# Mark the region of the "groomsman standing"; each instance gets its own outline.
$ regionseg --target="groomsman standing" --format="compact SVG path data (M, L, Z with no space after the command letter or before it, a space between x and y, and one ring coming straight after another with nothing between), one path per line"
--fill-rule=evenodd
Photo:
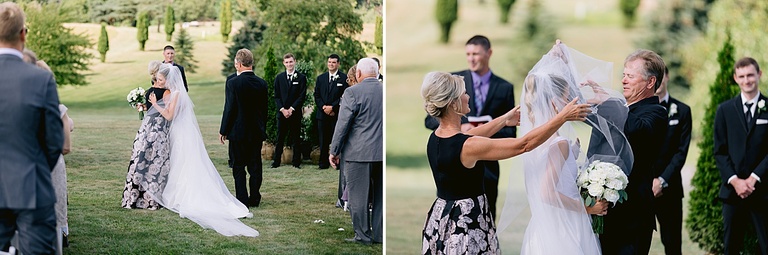
M344 161L344 169L347 182L350 208L355 236L345 241L364 244L379 243L383 242L383 203L382 199L383 167L383 85L377 80L378 72L375 61L369 58L363 58L357 64L356 78L360 83L346 90L340 104L339 117L330 148L329 160L334 169L338 166L342 157ZM369 214L369 202L374 206ZM369 193L373 193L371 201L369 198Z
M331 54L327 60L328 71L323 73L317 77L314 93L314 97L317 108L316 113L319 134L320 152L319 169L325 169L329 168L330 164L328 160L329 152L328 152L334 130L338 117L340 99L346 88L348 87L346 74L338 70L340 58L337 54Z
M163 63L167 63L171 64L176 67L180 70L185 89L188 91L187 79L186 78L184 67L174 62L175 55L175 51L174 47L170 45L166 45L163 51L164 59Z
M266 139L266 131L268 92L266 81L255 75L252 69L254 61L252 53L247 49L241 49L236 53L234 64L238 74L228 79L226 83L226 90L225 104L220 129L220 140L223 145L229 139L229 165L232 169L235 183L236 198L245 205L251 207L259 207L261 199L260 189L263 178L263 173L261 157L262 142ZM246 184L246 166L249 176L250 197Z
M63 141L63 127L59 112L59 101L55 79L52 73L22 61L22 53L28 33L25 23L25 14L17 4L3 1L0 5L0 85L3 91L0 95L0 114L3 118L0 128L0 193L0 254L10 251L10 240L18 230L19 250L25 254L54 254L57 231L54 205L56 198L51 178L51 173L62 151Z
M288 136L288 142L292 147L294 151L292 161L292 165L296 168L300 168L301 160L301 154L298 149L302 115L301 110L306 96L307 82L306 76L300 73L295 71L295 58L292 53L288 53L283 56L283 64L287 70L277 75L274 82L274 87L275 91L274 98L278 112L276 113L278 133L277 142L273 157L272 169L280 166L285 137Z
M470 69L451 74L463 76L467 93L470 97L470 112L466 115L471 118L487 116L494 118L504 115L514 107L514 88L512 84L492 72L489 65L489 61L492 54L491 43L487 37L480 35L475 35L466 42L465 49L466 59ZM498 161L479 161L478 164L482 164L485 170L484 177L484 189L488 199L490 213L496 220L496 203L498 195L498 188L500 169ZM516 137L516 127L504 127L491 137L496 138L503 138ZM467 118L462 118L462 133L474 128L480 122L472 122ZM428 115L425 120L425 126L434 131L439 125L438 120Z
M723 203L724 238L725 254L740 254L744 247L744 235L748 224L752 224L757 232L759 246L762 254L768 254L768 234L766 223L768 216L768 193L760 180L766 176L768 168L768 109L765 104L767 99L759 90L759 83L762 73L757 62L752 58L746 57L737 61L735 65L734 79L740 88L740 95L719 105L716 112L714 126L714 151L716 163L720 171L722 182L720 189L719 198Z
M667 109L668 123L666 138L658 159L655 176L657 176L653 181L652 189L655 197L654 204L655 215L660 227L661 239L667 255L681 254L681 241L683 210L682 199L684 195L681 176L681 169L685 163L691 138L692 120L690 107L682 102L670 96L667 89L669 77L667 68L665 68L665 74L661 84L654 94L659 97L660 104Z

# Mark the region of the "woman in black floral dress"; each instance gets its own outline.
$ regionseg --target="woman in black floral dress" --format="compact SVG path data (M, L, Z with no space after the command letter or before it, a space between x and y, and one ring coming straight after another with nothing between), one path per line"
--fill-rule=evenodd
M132 209L132 208L155 210L162 207L151 194L160 194L164 187L159 187L157 183L164 184L169 172L169 129L171 121L163 117L152 104L147 103L148 109L141 126L135 138L122 198L122 207ZM152 87L147 90L147 99L153 93L157 99L158 106L165 107L165 102L162 100L163 96L170 93L165 87L165 77L156 75L160 62L154 61L158 64L151 63L149 68L153 83ZM147 183L148 179L151 185L141 185L141 183ZM147 192L148 188L155 192Z
M438 196L429 212L424 226L422 254L500 254L494 221L491 216L483 189L483 169L478 160L499 160L509 158L530 150L545 142L565 121L583 121L589 111L588 104L577 105L574 100L567 105L550 121L520 138L510 138L492 139L488 138L503 127L519 125L520 115L518 106L492 121L465 132L461 132L461 117L469 112L469 96L466 92L463 77L441 72L431 72L426 75L420 92L425 101L425 108L428 113L439 120L440 126L430 135L427 146L427 154L437 189Z

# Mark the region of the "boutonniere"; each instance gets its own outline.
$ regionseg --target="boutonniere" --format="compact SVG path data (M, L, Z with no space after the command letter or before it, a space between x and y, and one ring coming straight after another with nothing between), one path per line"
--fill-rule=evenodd
M673 103L670 106L670 110L668 116L669 117L670 117L676 114L677 112L677 104Z
M294 80L297 78L298 78L298 76L296 72L292 73L294 74L289 75L289 80L293 81Z
M331 75L331 79L332 81L336 81L339 77L339 75L337 74L333 75Z
M759 113L763 112L768 111L768 109L766 109L765 101L764 99L760 99L757 104L757 111L755 112Z

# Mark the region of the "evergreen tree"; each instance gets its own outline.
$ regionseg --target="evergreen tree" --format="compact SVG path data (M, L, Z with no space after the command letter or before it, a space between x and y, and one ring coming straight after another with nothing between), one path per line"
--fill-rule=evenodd
M197 68L197 61L192 53L195 48L195 42L189 36L186 29L182 28L179 32L179 36L176 37L176 42L173 44L176 44L176 56L173 60L180 65L184 67L184 71L187 73L194 73Z
M225 77L235 71L233 61L239 49L254 49L263 41L263 31L267 28L264 24L253 18L246 20L244 25L233 38L233 44L228 49L228 53L227 58L222 61L222 67L221 74Z
M632 27L635 21L636 17L636 11L640 4L640 0L620 0L620 8L622 13L624 17L624 25L627 29L628 28Z
M557 38L557 32L556 27L552 22L553 18L548 13L540 0L532 0L528 2L527 16L524 20L522 26L513 43L516 47L529 50L514 53L517 60L512 64L516 66L517 71L516 75L520 77L526 77L528 71L538 62L542 55L549 51Z
M315 107L314 94L315 82L316 80L310 77L317 77L314 69L314 65L312 61L298 60L295 67L297 72L304 74L307 78L307 88L306 97L303 108L308 108L311 109L309 113L302 116L302 120L301 121L302 125L300 138L302 141L301 152L305 157L309 155L314 147L318 147L319 145L317 125L314 113ZM295 150L294 153L298 153ZM302 110L303 115L303 109Z
M109 49L109 43L108 34L106 28L106 23L102 22L101 25L101 31L98 43L98 50L100 54L100 60L103 64L105 62L106 54Z
M219 20L221 24L220 30L222 37L222 42L227 42L230 32L231 34L232 11L231 4L231 0L222 0L220 8Z
M26 20L29 30L25 46L36 53L40 60L44 60L52 69L58 85L88 85L84 73L89 71L88 65L93 56L88 50L94 46L85 34L76 34L72 28L67 28L63 24L71 21L70 14L70 9L62 8L60 4L51 2L42 5L34 2L21 5L26 14Z
M146 12L142 12L138 14L136 27L137 29L137 39L139 43L139 49L143 52L145 48L145 44L148 39L148 32L149 22L148 13Z
M166 9L165 15L164 22L166 37L166 41L171 41L173 32L175 31L175 16L173 7L169 4Z
M458 0L437 0L437 4L435 14L436 14L436 18L440 26L441 35L440 42L444 43L448 43L450 36L450 31L453 24L458 18Z
M266 63L264 67L264 78L268 86L268 95L270 99L274 100L275 89L274 84L277 74L279 74L283 68L281 59L275 55L272 47L268 45L266 52L262 57L266 59ZM266 129L267 137L266 141L271 144L275 144L277 139L277 128L276 117L277 111L275 103L268 103L267 122Z
M376 18L376 22L374 42L379 54L382 54L383 50L383 20L381 16L377 16Z
M498 4L500 9L500 22L504 24L508 23L509 17L509 15L511 8L515 2L515 0L498 0Z
M734 49L729 35L718 54L718 61L720 68L715 81L709 87L710 100L706 108L706 112L701 126L702 138L698 144L700 154L697 163L697 170L691 182L693 188L689 194L689 210L686 224L691 240L699 244L700 248L714 254L723 254L724 229L721 203L718 199L721 181L721 177L714 158L714 123L715 113L719 104L734 97L738 94L739 88L733 79L734 67Z

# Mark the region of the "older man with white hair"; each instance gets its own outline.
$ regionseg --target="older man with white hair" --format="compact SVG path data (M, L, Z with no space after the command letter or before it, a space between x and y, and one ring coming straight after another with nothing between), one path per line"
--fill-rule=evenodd
M344 168L349 194L349 202L355 236L347 241L364 244L379 243L383 241L382 203L383 155L383 91L382 84L377 78L379 74L376 62L369 58L362 58L357 64L356 78L360 83L345 90L340 103L339 115L331 145L329 160L334 169L338 167L341 156L344 161ZM373 204L372 211L369 215L368 204ZM373 194L373 200L369 202L369 191Z

